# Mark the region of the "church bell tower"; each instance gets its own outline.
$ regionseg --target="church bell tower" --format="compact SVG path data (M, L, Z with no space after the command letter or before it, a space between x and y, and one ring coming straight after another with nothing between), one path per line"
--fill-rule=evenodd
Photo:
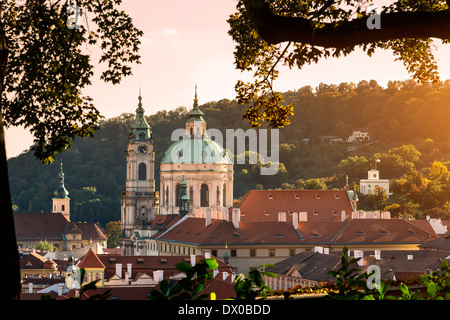
M142 228L148 221L153 220L154 216L158 213L158 196L155 190L155 172L154 168L155 158L155 151L153 145L152 133L150 125L145 120L141 94L140 93L138 98L139 102L136 111L136 118L130 129L128 144L126 152L126 189L121 196L121 209L122 237L125 239L130 238L136 229Z

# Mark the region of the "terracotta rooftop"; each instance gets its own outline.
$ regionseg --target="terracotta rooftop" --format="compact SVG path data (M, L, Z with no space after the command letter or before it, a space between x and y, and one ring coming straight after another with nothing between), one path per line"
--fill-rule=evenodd
M340 221L341 217L341 212L345 211L347 215L351 215L352 207L346 191L342 190L250 190L233 207L240 208L242 216L242 221L250 222L255 221L278 221L278 212L286 212L286 221L292 221L292 217L289 212L307 212L307 221Z
M60 241L64 240L63 234L81 233L83 241L91 239L96 240L105 240L107 239L103 232L103 230L94 223L82 223L70 222L60 213L14 213L14 220L16 232L16 237L18 241L38 241L42 239L45 239L50 242L55 241Z
M77 265L80 268L105 268L105 266L96 254L90 249L89 250L84 257L81 259Z
M423 243L437 238L436 234L426 221L422 223L399 219L348 219L343 222L309 222L298 222L298 230L295 230L291 222L251 222L241 221L237 230L231 221L212 219L209 226L205 227L205 218L197 218L189 216L185 220L162 233L156 234L153 238L178 242L206 245L241 244L324 244L387 243Z
M409 220L397 219L356 219L347 221L345 227L333 240L334 243L389 243L413 243L430 241L437 238L437 236L431 227L429 228L423 228L424 224L411 223Z

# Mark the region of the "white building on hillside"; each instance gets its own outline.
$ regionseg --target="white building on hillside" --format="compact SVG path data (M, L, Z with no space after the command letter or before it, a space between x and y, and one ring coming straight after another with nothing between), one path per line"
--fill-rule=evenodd
M385 190L387 195L392 195L389 191L389 180L387 179L380 179L379 175L379 171L380 170L372 169L368 171L368 179L361 179L360 182L360 193L365 194L374 194L375 190L375 187L378 186Z

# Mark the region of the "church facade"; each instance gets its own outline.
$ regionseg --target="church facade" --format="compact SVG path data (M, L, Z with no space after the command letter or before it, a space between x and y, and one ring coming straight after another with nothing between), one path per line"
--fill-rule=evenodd
M140 96L134 124L130 127L130 134L126 153L127 171L126 190L122 193L121 200L122 244L124 255L144 255L151 254L151 237L172 221L178 219L182 215L204 217L208 208L212 211L213 217L223 217L229 214L229 209L233 204L233 164L224 148L208 136L204 114L199 108L196 88L193 107L187 115L185 128L179 130L178 139L164 152L160 167L160 188L159 192L155 190L155 153L150 125L146 122Z
M197 92L195 95L193 109L188 113L184 132L180 131L179 140L173 143L164 154L160 168L160 189L161 197L160 214L169 214L178 212L181 189L181 182L183 178L187 181L191 213L205 210L201 208L211 208L220 215L232 207L233 199L233 164L224 148L208 136L204 114L198 107Z

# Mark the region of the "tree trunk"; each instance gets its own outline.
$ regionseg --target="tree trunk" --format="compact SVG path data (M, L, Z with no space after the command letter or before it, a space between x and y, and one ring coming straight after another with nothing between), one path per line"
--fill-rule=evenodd
M3 241L3 248L1 268L0 274L3 274L2 287L0 290L0 300L16 300L20 298L21 289L20 262L17 246L15 229L11 201L5 143L4 128L3 124L1 95L3 91L7 60L8 54L6 38L1 20L0 21L0 112L0 184L1 188L0 195L0 216L1 218L0 231Z

